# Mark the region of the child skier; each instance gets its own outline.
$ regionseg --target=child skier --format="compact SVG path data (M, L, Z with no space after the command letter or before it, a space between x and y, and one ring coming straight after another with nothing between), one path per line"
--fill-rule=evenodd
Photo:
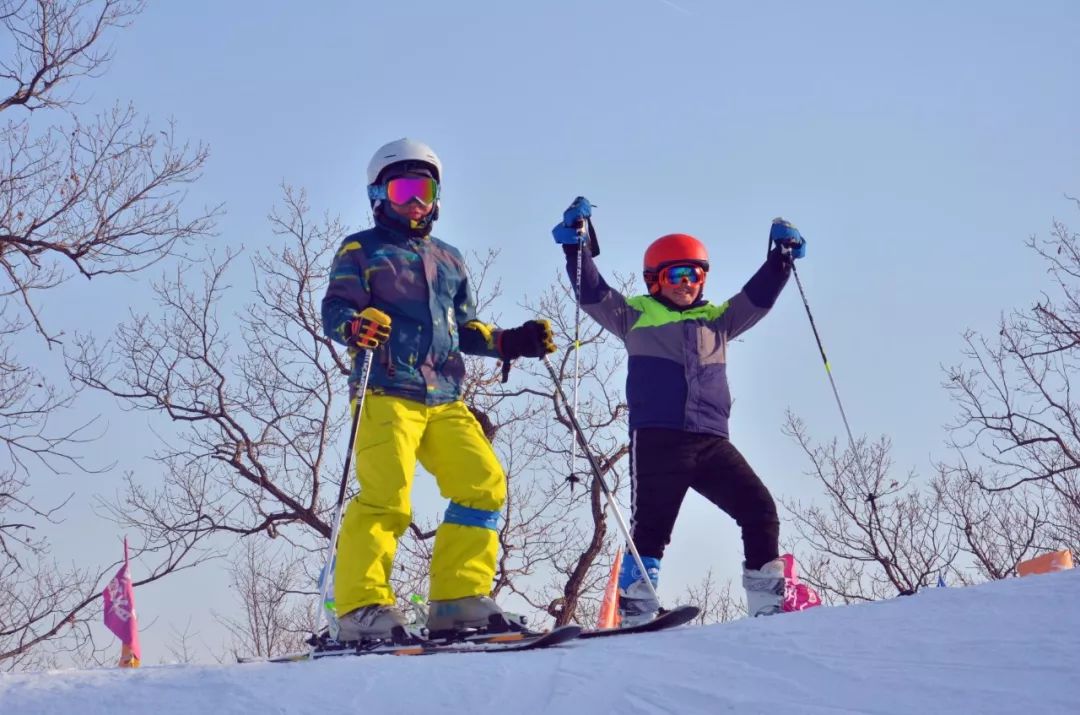
M600 275L587 248L582 250L580 296L583 311L625 343L628 354L627 396L631 436L632 536L653 587L657 585L662 557L687 489L694 489L735 519L741 528L745 559L743 580L751 617L781 612L785 590L784 563L778 553L779 518L771 494L727 436L731 402L726 373L728 343L754 325L771 309L789 277L791 260L804 257L806 242L792 225L783 222L773 233L775 244L766 261L738 293L723 304L711 304L702 297L709 264L705 245L687 234L670 234L653 241L644 254L644 277L648 295L626 298L610 287ZM636 625L657 616L659 605L630 553L624 557L619 576L619 610L623 625ZM564 213L563 221L552 230L557 243L563 244L572 283L576 278L578 251L590 242L582 241L584 221L592 214L589 202L580 196Z
M496 567L498 520L506 495L505 475L482 429L461 398L465 367L461 353L495 357L507 362L520 357L540 357L556 350L548 321L532 320L515 329L502 330L478 321L461 252L430 234L438 214L443 164L428 146L406 138L382 146L371 160L366 174L375 227L346 237L333 262L328 288L321 306L325 335L351 348L354 362L349 391L354 399L362 363L360 350L373 349L369 389L364 401L353 457L361 490L348 506L341 528L335 571L335 595L340 641L389 638L394 627L406 623L389 583L397 542L411 522L410 487L417 460L435 476L442 495L450 502L435 538L430 574L429 629L434 632L489 625L489 617L502 618L502 612L489 596ZM380 311L391 320L379 321Z

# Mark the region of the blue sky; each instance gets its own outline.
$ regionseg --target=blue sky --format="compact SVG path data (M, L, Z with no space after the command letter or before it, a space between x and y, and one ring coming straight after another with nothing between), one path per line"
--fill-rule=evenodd
M892 436L898 469L930 474L932 459L944 457L942 425L953 417L939 366L958 360L963 329L991 329L1001 311L1030 304L1044 285L1041 265L1022 243L1057 217L1080 224L1064 194L1080 195L1080 115L1075 72L1080 63L1080 9L1073 2L969 3L766 2L734 5L703 0L411 3L228 3L192 1L151 5L130 30L113 36L116 58L104 76L80 88L88 112L128 99L155 121L175 118L179 134L211 145L207 175L191 192L192 202L227 205L216 244L256 249L271 236L265 219L285 182L307 188L313 206L359 226L367 217L363 170L376 147L406 134L432 144L445 164L442 217L435 233L467 252L503 248L498 271L510 289L499 309L507 325L527 318L516 301L538 293L556 275L561 257L548 232L567 203L580 193L595 202L604 272L637 273L646 244L664 232L691 232L705 241L713 258L707 293L720 301L736 291L761 261L770 220L780 214L797 223L810 243L800 270L855 432ZM779 434L786 408L807 419L816 438L840 436L843 430L794 284L769 316L732 350L733 439L779 497L814 494L797 449ZM689 499L665 562L665 584L694 579L710 567L725 577L735 574L742 551L729 519L698 498ZM139 601L144 618L184 624L189 617L216 643L207 609L230 607L222 577L208 573L154 589ZM107 333L145 294L145 286L121 279L93 284L94 306L59 293L46 304L54 320ZM145 415L117 415L112 403L91 396L79 404L85 414L106 411L110 430L98 448L103 460L121 462L110 476L77 478L80 495L113 490L124 467L146 474L155 467L130 448L130 430L147 430ZM95 543L91 557L73 536L58 543L65 558L96 558L115 549L117 534L72 513L65 529Z

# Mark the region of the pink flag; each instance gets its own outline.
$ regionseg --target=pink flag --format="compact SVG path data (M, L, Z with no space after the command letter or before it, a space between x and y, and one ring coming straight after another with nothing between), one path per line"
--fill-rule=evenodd
M784 561L785 590L783 606L783 612L798 611L821 605L821 600L816 591L806 584L800 582L797 575L794 557L790 554L783 554L780 558Z
M141 657L141 649L139 643L137 621L134 604L133 584L130 576L127 540L125 536L124 545L124 563L103 591L104 601L104 624L123 642L124 648L120 663L120 667L138 667Z

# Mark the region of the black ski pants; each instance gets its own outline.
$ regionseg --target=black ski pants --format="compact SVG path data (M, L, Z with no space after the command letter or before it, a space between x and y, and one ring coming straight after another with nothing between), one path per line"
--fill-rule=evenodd
M731 516L741 528L746 568L755 569L778 557L779 521L775 504L769 491L741 454L727 438L672 429L640 428L631 434L632 517L631 528L634 541L641 555L661 558L670 539L675 522L688 489L693 489Z

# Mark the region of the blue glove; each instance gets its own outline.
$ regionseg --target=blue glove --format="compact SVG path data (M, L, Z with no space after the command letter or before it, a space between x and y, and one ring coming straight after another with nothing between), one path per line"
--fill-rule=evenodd
M566 245L577 245L581 243L584 237L580 229L566 226L561 222L552 228L552 234L556 243Z
M770 239L776 246L789 255L793 259L798 259L806 256L806 240L792 223L781 218L775 218L770 231Z
M580 222L591 217L592 204L584 197L578 196L572 203L564 213L564 225L571 226L579 225Z
M564 213L562 222L553 228L552 233L556 242L560 244L581 244L587 236L585 221L590 218L592 206L585 197L577 197Z

